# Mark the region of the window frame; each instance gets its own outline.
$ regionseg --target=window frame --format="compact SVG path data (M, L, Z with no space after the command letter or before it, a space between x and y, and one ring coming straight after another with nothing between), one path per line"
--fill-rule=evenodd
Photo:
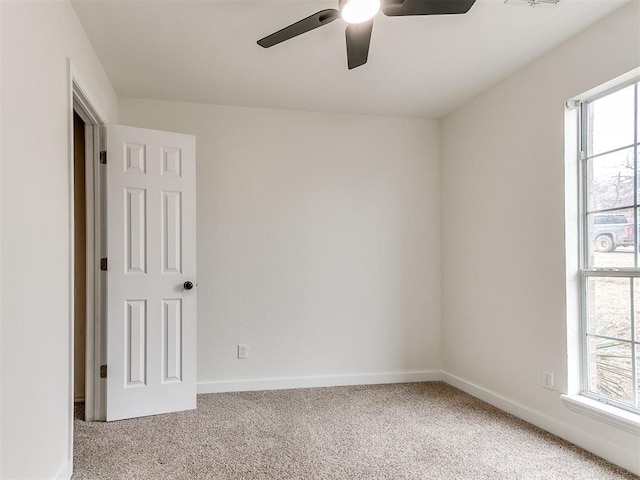
M640 416L640 332L635 326L640 322L640 315L636 315L634 300L634 283L640 284L640 259L638 249L640 241L640 183L639 179L640 169L640 120L639 116L640 88L640 76L636 76L583 99L578 102L578 168L579 254L580 296L580 395ZM634 241L634 263L636 267L589 267L590 237L588 215L629 209L633 209L635 226ZM633 143L589 156L588 145L589 105L598 100L622 90L634 84L634 118ZM600 394L589 391L590 362L589 339L593 337L625 342L631 344L631 366L633 401L634 405L630 405ZM590 211L588 207L589 199L589 162L596 158L627 149L633 149L634 163L634 184L633 205ZM589 278L629 278L629 285L631 333L630 340L589 333L589 295L588 284Z

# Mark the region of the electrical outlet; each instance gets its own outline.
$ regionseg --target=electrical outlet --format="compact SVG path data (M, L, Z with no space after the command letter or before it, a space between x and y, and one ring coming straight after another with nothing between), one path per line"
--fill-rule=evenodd
M542 386L547 389L552 390L554 389L554 374L551 372L543 372L542 381Z
M237 348L238 358L239 359L247 359L248 355L248 345L244 344L239 344Z

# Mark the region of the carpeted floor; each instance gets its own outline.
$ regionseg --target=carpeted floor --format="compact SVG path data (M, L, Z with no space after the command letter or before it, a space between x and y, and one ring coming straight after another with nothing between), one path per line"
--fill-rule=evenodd
M640 478L460 391L443 383L422 383L199 395L198 410L108 423L75 421L74 479L227 479L231 480L270 479L394 479L444 479L448 480L507 479L611 480Z

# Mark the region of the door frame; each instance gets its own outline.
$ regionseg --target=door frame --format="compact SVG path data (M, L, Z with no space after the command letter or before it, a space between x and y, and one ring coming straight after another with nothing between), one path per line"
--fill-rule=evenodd
M74 296L75 288L74 271L75 263L74 180L73 115L76 111L85 123L85 164L86 208L87 214L86 237L87 254L86 271L87 300L86 305L86 346L85 409L87 421L104 419L104 387L99 375L101 360L104 350L101 346L104 339L102 328L102 310L104 290L107 283L102 281L99 266L100 258L107 243L102 241L104 216L101 209L103 206L101 200L104 190L100 173L100 150L104 148L104 116L100 114L92 97L71 60L67 58L68 84L68 113L67 117L68 147L68 196L69 248L68 253L69 263L68 280L69 284L68 365L68 408L69 428L68 465L72 469L73 459L73 426L74 414L73 410L74 388Z
M101 199L104 191L100 166L100 151L104 149L104 123L89 99L80 83L74 78L73 83L73 110L77 112L85 123L85 177L87 224L86 233L86 288L87 292L86 305L86 361L85 392L85 416L87 421L104 419L105 415L101 412L104 407L103 397L104 393L104 386L99 374L103 351L102 345L103 337L102 327L103 283L99 265L103 247L106 243L101 240L104 232ZM72 245L72 253L76 245Z

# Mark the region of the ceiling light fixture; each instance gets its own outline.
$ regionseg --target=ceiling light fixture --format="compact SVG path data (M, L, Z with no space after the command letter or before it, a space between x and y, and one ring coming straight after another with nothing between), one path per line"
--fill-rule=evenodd
M348 23L353 24L357 24L365 22L373 18L377 14L381 7L380 0L348 0L342 7L341 14L342 18Z

